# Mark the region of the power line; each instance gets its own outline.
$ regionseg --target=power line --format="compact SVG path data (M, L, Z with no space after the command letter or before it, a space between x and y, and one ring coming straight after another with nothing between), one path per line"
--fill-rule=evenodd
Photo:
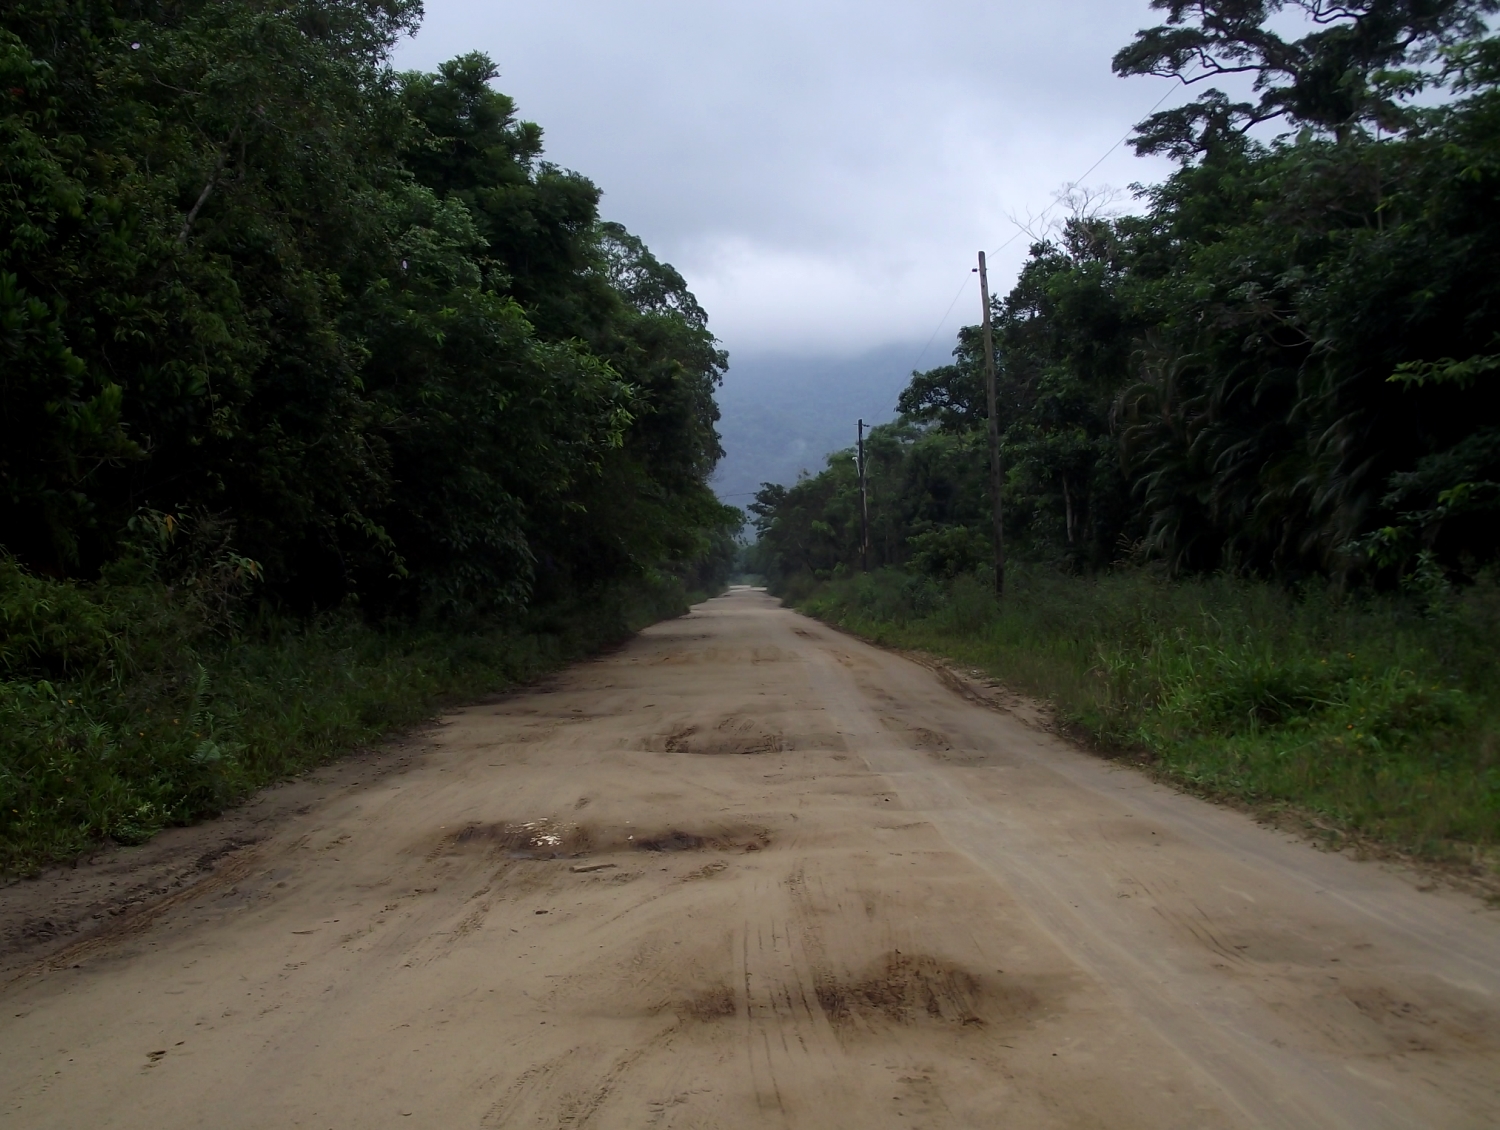
M950 314L964 290L969 284L972 271L966 270L963 281L941 319L911 366L914 372L918 367L922 359L945 325ZM1084 180L1129 139L1134 129L1133 125L1096 160L1093 164L1071 183L1076 185ZM1028 230L1017 223L1017 231L990 254L998 254ZM1148 116L1156 111L1178 88L1172 85L1147 112ZM1035 218L1039 222L1058 204L1055 200Z
M958 290L933 332L917 356L911 367L915 372L923 357L945 325L950 314L964 290L968 288L970 271L966 270Z
M1114 152L1128 140L1135 127L1132 127L1123 135L1081 175L1070 183L1074 185L1079 184L1101 165ZM991 254L997 254L1028 230L1017 223L1018 230ZM1148 116L1157 110L1177 88L1173 85L1163 95L1147 112ZM1055 200L1037 216L1036 221L1042 220L1060 201Z

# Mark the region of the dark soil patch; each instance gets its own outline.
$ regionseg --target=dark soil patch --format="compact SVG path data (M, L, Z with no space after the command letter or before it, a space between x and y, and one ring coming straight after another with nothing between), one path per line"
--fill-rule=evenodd
M674 1009L682 1019L703 1022L711 1022L733 1016L737 1010L733 992L727 985L721 985L697 994L677 1004Z
M770 832L762 828L735 827L696 832L674 827L655 831L601 828L583 823L546 820L471 825L446 837L435 854L476 848L518 860L545 860L568 859L627 851L662 853L717 851L751 852L761 850L771 844Z
M997 1020L1034 1012L1041 1004L1036 994L1018 986L993 984L967 970L929 956L904 954L896 950L885 957L868 976L843 980L827 972L815 976L816 997L829 1020L837 1029L926 1023L943 1025L983 1027Z
M763 829L749 830L741 829L704 835L673 829L657 835L635 837L632 846L637 850L653 852L732 851L757 852L770 845L771 839L769 832Z

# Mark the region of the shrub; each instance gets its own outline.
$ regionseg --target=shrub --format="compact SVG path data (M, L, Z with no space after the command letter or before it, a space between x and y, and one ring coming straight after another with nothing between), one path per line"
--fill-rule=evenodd
M984 575L961 575L947 581L889 570L819 587L800 602L804 611L884 643L917 647L981 667L1015 687L1050 698L1063 716L1106 745L1144 752L1163 775L1205 792L1313 812L1323 826L1342 828L1432 856L1489 848L1500 842L1500 664L1492 641L1500 636L1500 586L1488 575L1461 591L1402 596L1346 596L1316 587L1294 594L1273 585L1223 576L1174 581L1144 569L1080 578L1022 562L1009 570L1007 594L997 602Z
M28 872L45 863L65 860L104 840L140 844L164 826L183 824L216 813L254 789L420 720L442 703L512 685L628 635L636 627L685 610L682 586L666 576L610 589L503 624L461 632L418 626L372 627L350 612L295 619L266 614L234 630L208 630L190 585L168 586L140 568L119 568L94 585L47 580L0 560L0 615L5 616L0 683L0 873Z

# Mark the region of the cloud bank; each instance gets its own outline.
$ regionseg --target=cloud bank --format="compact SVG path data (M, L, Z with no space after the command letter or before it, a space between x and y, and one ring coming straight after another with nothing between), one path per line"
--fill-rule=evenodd
M1006 290L1029 242L1010 220L1042 212L1062 185L1078 178L1163 96L1182 97L1161 80L1118 80L1109 71L1109 57L1155 15L1143 0L1076 0L1060 3L765 2L754 4L637 0L627 5L591 0L544 5L503 0L428 0L426 26L397 55L398 66L426 68L463 51L484 50L499 63L502 88L545 130L548 159L588 175L605 190L604 214L626 224L686 275L730 352L851 355L895 342L921 342L938 335L923 363L941 360L954 328L977 317L978 295L964 296L944 319L979 250L1011 241L992 263L992 288ZM1167 171L1164 163L1137 159L1122 145L1087 177L1090 184L1156 180Z

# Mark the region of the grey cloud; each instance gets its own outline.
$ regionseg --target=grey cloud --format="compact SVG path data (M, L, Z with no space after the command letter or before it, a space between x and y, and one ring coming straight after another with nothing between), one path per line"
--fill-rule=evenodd
M1007 215L1040 212L1060 185L1078 176L1168 89L1164 83L1118 80L1109 72L1109 57L1155 15L1144 1L1075 0L1070 3L810 3L568 2L551 4L429 0L424 30L398 53L398 65L425 68L462 51L484 49L502 69L501 85L546 132L549 158L591 176L605 191L605 214L628 225L686 274L730 350L851 353L884 343L925 340L981 246L995 247L1015 231ZM1119 149L1089 178L1093 183L1156 179L1166 170ZM1002 291L1025 253L1022 237L995 262L993 285ZM950 318L953 327L974 316L962 305Z

